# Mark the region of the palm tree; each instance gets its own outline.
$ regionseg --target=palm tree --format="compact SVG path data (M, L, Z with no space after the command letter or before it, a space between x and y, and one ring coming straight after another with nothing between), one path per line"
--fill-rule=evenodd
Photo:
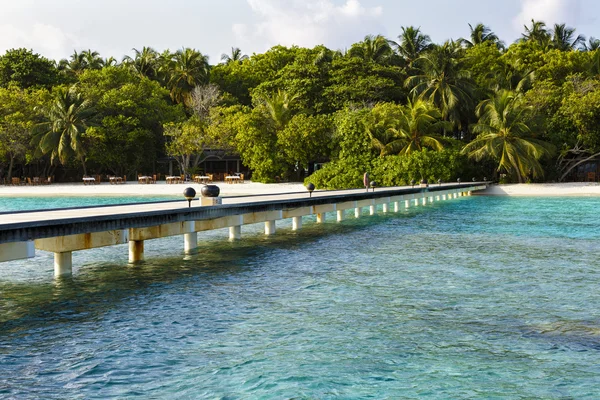
M86 57L83 52L79 53L75 50L71 56L70 56L69 60L66 60L66 70L77 75L84 71L87 66Z
M402 27L402 34L398 36L399 41L396 43L392 43L395 47L399 55L405 59L408 65L412 65L413 62L420 57L422 53L432 47L431 40L429 36L421 33L420 28L416 28L412 26L407 27Z
M167 71L167 86L171 93L171 98L177 103L182 103L187 106L191 105L190 100L191 92L196 86L208 83L209 75L209 70L208 57L196 50L190 48L186 48L176 52L173 56L172 61L166 65Z
M111 56L103 60L103 66L108 67L112 66L116 66L118 65L118 61L113 57Z
M358 57L365 61L370 61L381 64L387 62L393 53L389 41L384 37L380 35L375 36L371 35L367 35L362 42L356 43L352 46L348 53L349 57Z
M522 35L521 41L531 42L535 43L545 48L549 43L551 38L550 34L546 28L546 24L541 21L536 21L533 19L531 19L532 24L531 28L524 25L525 31Z
M134 48L134 57L126 56L123 59L123 63L132 71L140 77L146 77L152 79L156 78L158 66L158 53L153 48L144 46L141 51Z
M568 27L564 24L555 24L552 33L552 38L550 44L552 48L557 49L563 51L568 51L577 49L581 47L585 47L585 37L581 35L575 37L575 29Z
M90 102L83 98L82 94L77 91L75 84L68 89L62 88L56 91L54 98L47 108L40 109L47 121L36 126L37 133L33 139L41 154L51 154L51 161L58 159L63 166L74 155L82 163L84 175L87 174L85 162L85 153L82 136L87 127L87 121L93 111Z
M447 42L441 46L435 46L417 60L421 66L421 72L406 79L405 86L411 88L411 93L434 104L441 111L443 120L452 122L456 127L461 128L464 115L467 110L472 108L475 86L468 72L463 66L462 48L455 42Z
M372 110L373 120L367 126L366 130L371 139L372 143L380 152L380 157L392 154L407 155L415 151L420 151L427 147L439 152L443 149L442 138L438 133L448 126L447 122L441 121L441 112L430 103L417 98L416 100L409 100L407 105L403 107L391 104L378 105Z
M90 49L86 51L82 51L81 55L83 56L84 60L84 69L101 69L104 64L104 60L101 58L99 53Z
M296 96L290 96L286 91L278 90L269 96L265 96L261 99L267 111L274 123L277 130L283 129L292 118L292 112L289 105L295 100Z
M463 44L469 48L481 44L489 42L496 44L497 47L501 49L504 47L504 43L500 41L497 35L492 32L490 28L479 22L474 28L471 24L468 24L470 29L470 40L459 38L459 42Z
M226 64L228 64L234 62L240 62L248 59L249 57L244 54L243 55L241 49L232 47L231 49L231 53L230 55L223 53L221 56L221 60Z
M587 43L583 45L586 51L594 51L600 49L600 39L598 39L594 37L590 37Z
M478 137L463 148L462 153L478 161L485 158L491 158L498 161L498 171L504 170L508 173L516 176L519 182L523 182L525 177L531 173L534 178L543 176L543 170L539 159L552 153L553 149L551 145L543 141L532 138L532 132L526 123L528 108L522 105L519 95L507 90L501 90L493 97L480 103L477 108L478 122L475 126L474 132L479 133Z

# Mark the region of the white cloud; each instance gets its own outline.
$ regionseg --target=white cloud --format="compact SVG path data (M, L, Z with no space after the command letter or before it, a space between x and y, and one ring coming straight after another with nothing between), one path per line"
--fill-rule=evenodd
M367 34L385 33L380 22L383 11L382 7L364 7L359 0L347 0L340 4L335 4L333 0L247 0L258 22L254 24L233 24L232 30L240 45L261 52L275 45L279 44L288 46L293 45L308 47L323 44L335 49L345 47L354 42L361 40Z
M51 25L40 23L35 23L26 29L10 24L4 24L0 25L0 53L4 53L8 49L24 47L49 58L54 59L60 59L77 47L77 41L72 37L66 34L60 29Z
M577 23L580 16L581 0L522 0L520 12L513 21L513 27L521 33L524 25L529 26L532 19L545 22L547 26L551 26L556 23L566 23L573 25Z

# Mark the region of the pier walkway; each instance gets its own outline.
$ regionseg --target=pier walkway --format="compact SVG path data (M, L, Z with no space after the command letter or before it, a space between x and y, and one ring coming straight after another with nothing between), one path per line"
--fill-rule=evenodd
M35 257L35 249L54 252L54 270L56 276L70 274L72 270L72 252L88 249L129 243L129 263L137 263L144 260L144 241L169 236L184 235L184 253L193 253L197 248L197 232L216 229L229 228L229 239L234 240L241 239L241 227L246 224L265 223L265 235L276 234L276 220L292 218L294 231L302 228L302 216L316 215L318 224L324 222L328 213L336 213L336 221L342 221L348 212L353 211L356 219L363 214L363 209L368 208L370 215L376 214L379 205L382 212L397 212L403 208L461 197L486 188L487 182L433 185L427 187L389 187L366 191L362 189L337 191L314 191L311 197L307 191L284 194L195 199L189 208L187 200L64 209L0 213L0 262Z

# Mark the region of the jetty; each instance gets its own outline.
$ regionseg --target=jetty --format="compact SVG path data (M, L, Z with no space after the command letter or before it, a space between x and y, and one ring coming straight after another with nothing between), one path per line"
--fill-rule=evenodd
M276 234L276 222L283 219L292 219L292 230L302 229L302 217L316 215L316 223L325 223L328 214L335 215L335 221L341 221L350 213L359 219L367 208L369 214L398 212L402 209L462 197L487 188L487 182L421 185L411 187L392 187L335 191L298 192L274 195L259 195L224 197L201 197L190 202L183 200L118 205L0 213L0 262L4 262L35 257L35 250L54 252L54 273L56 277L72 274L72 252L114 245L129 244L129 262L133 264L144 261L144 241L178 235L183 236L183 251L187 254L195 252L198 246L198 232L217 229L229 228L229 240L240 240L242 236L242 225L264 223L264 235Z

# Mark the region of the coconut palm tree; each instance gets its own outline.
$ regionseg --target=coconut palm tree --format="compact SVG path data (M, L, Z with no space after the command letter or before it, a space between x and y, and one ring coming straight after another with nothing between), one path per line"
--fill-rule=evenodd
M139 76L154 79L157 77L158 61L158 53L153 48L144 46L141 51L136 49L132 49L134 53L134 57L126 56L123 59L123 63L133 72Z
M290 106L296 98L295 96L290 96L287 91L278 90L269 96L264 96L261 100L267 111L274 123L277 130L283 129L291 119L293 115Z
M191 93L194 87L207 83L209 78L209 70L208 57L194 49L189 48L185 48L173 54L172 61L163 66L166 70L167 86L170 91L172 100L178 103L182 103L189 107Z
M539 161L543 156L552 154L553 149L551 145L543 141L533 138L533 134L526 123L528 110L520 101L520 96L511 91L501 90L493 97L480 103L477 108L478 122L474 128L474 133L479 133L478 137L463 148L462 153L478 161L485 158L492 158L498 162L498 171L504 171L517 177L519 182L523 182L525 177L531 174L534 178L543 176L543 170Z
M101 69L104 64L104 60L100 56L100 55L97 51L93 51L89 49L85 51L82 51L81 55L83 56L84 60L84 69Z
M415 151L419 151L428 148L438 151L443 149L443 138L438 134L450 124L441 120L441 113L433 104L419 99L407 101L409 103L404 107L392 104L384 104L376 106L372 111L372 120L367 124L366 131L371 139L373 146L380 151L380 157L392 154L407 155Z
M440 46L435 46L417 60L420 66L420 72L406 79L405 86L411 89L412 95L433 103L441 112L443 120L452 122L456 127L461 128L465 117L466 110L472 109L475 85L471 79L469 73L463 66L462 48L455 42L447 42Z
M349 57L358 57L365 61L370 61L381 64L386 63L389 59L393 52L389 42L386 38L381 35L374 36L372 35L367 35L362 42L355 43L348 52Z
M431 48L432 46L431 40L429 36L421 33L420 28L416 28L412 26L407 27L402 27L402 34L398 36L398 42L392 42L392 44L396 49L398 55L405 59L408 65L412 65L413 62L420 57L423 52Z
M468 48L472 47L476 45L485 43L490 42L496 44L499 49L504 48L504 43L500 41L497 35L492 32L490 28L479 22L474 28L471 24L468 24L470 29L470 40L465 39L461 38L462 39L457 40Z
M590 37L588 41L588 43L586 43L583 45L586 51L594 51L600 49L600 39L598 39L594 37Z
M521 41L523 41L536 43L537 44L544 48L548 46L551 38L550 34L546 28L546 24L541 21L536 21L532 18L531 23L532 23L531 27L524 26L525 31L522 35Z
M231 49L231 53L230 55L223 53L221 56L221 60L226 64L227 64L234 62L240 62L248 59L249 58L247 55L243 54L241 50L240 49L236 47L237 48L232 47Z
M552 37L550 42L550 46L555 49L563 51L568 51L577 49L585 46L585 37L582 35L577 35L575 38L575 29L568 27L564 24L555 24L552 33Z
M87 127L87 123L93 111L90 102L83 98L82 94L78 92L75 85L69 88L57 90L51 103L46 107L40 110L47 120L36 127L37 134L33 138L40 154L50 154L52 163L57 158L63 166L74 155L82 164L84 175L87 174L85 162L85 151L82 137Z

